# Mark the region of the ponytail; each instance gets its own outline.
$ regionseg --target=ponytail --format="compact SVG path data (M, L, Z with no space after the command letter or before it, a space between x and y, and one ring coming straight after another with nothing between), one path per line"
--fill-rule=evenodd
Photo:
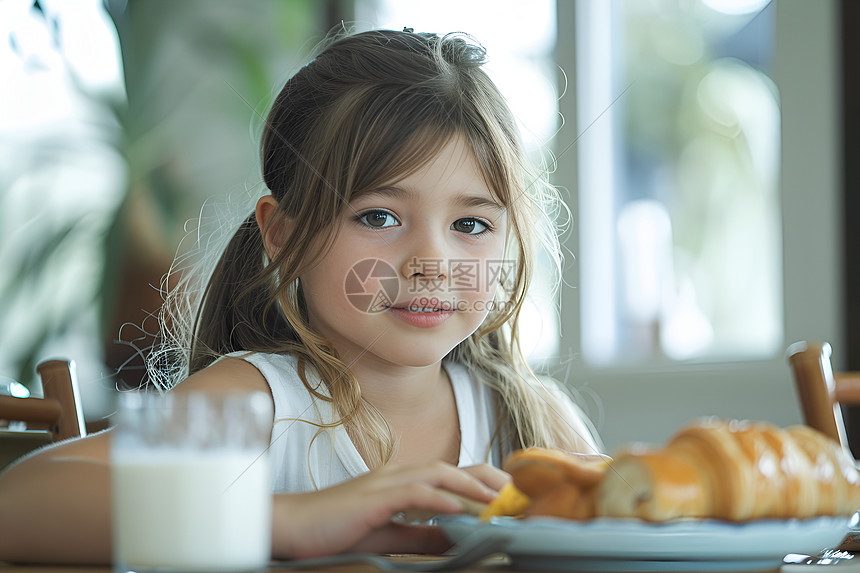
M273 302L275 285L271 270L266 266L266 256L261 235L253 213L242 222L217 264L204 291L194 325L190 348L189 375L203 369L220 356L234 351L267 348L271 346L273 340L293 338L292 329Z

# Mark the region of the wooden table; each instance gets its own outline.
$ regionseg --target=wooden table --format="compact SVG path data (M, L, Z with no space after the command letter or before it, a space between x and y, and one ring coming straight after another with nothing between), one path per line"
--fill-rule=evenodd
M85 566L34 566L11 565L0 563L0 573L113 573L111 568L106 566L89 567ZM811 573L821 571L832 573L860 573L860 554L856 561L841 561L834 566L816 565L784 565L777 569L772 570L773 573ZM503 557L493 557L478 565L459 570L462 573L511 573L524 571L507 567L507 560ZM367 564L353 564L321 569L293 570L280 570L284 572L307 573L326 571L341 573L377 573L381 570ZM418 557L404 557L410 560L418 559ZM279 569L270 569L274 573ZM544 570L538 573L548 573Z

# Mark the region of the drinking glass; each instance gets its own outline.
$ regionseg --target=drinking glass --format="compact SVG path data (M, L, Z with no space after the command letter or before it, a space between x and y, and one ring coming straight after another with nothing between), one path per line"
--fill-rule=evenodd
M118 422L111 439L114 571L251 571L267 567L271 553L271 481L268 452L273 416L270 397L262 393L169 392L163 395L141 392L121 394L119 402Z

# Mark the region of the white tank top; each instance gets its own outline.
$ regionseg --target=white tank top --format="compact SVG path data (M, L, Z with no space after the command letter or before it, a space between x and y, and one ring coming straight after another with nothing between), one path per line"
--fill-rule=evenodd
M313 424L330 423L336 420L331 403L314 398L308 391L297 374L295 356L277 354L236 352L229 356L241 358L256 367L265 378L271 390L274 401L274 424L270 447L274 493L295 493L322 489L368 472L368 468L343 427L321 428ZM468 466L487 462L497 467L501 464L502 453L497 443L490 447L496 419L491 389L473 378L462 365L445 361L443 365L452 384L460 425L460 439L459 466ZM321 395L330 397L327 386L308 368L308 383Z

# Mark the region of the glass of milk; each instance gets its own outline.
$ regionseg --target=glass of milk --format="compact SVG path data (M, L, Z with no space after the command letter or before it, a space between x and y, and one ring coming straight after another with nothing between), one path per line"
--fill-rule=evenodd
M111 437L114 571L251 571L266 568L271 556L271 509L272 497L268 450L273 418L271 398L263 393L226 393L172 392L162 395L141 392L121 394L117 424Z

